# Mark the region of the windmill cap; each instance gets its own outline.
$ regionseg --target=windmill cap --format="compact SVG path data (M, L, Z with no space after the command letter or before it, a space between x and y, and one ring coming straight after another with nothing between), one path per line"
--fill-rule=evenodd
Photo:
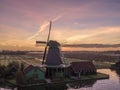
M56 41L51 40L48 42L48 46L61 46L59 45L61 44Z

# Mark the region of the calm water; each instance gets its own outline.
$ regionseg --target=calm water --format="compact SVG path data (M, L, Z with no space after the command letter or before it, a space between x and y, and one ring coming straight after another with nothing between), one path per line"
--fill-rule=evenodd
M21 90L120 90L120 71L113 70L107 69L99 69L98 72L105 73L105 74L109 74L110 76L110 78L109 79L99 80L82 81L78 82L63 84L51 86L40 86L25 88Z
M77 83L73 85L75 86L72 87L70 87L66 90L120 90L120 71L113 70L107 69L99 69L98 72L105 73L105 74L109 74L110 76L110 78L109 79L99 80L93 81L92 83L92 80L90 84L89 82L89 84L84 82L82 83L83 85L83 87L78 88L80 87L76 85L79 85ZM72 84L70 85L72 86Z

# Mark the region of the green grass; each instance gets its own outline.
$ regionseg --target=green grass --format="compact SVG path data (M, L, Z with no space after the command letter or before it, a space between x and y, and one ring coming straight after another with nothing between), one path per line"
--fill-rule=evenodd
M105 79L109 78L109 75L100 73L98 73L94 75L83 75L85 76L81 75L81 80L86 80L99 79L103 79L107 78Z
M16 79L15 78L7 81L10 81L8 82L15 84L16 86Z
M80 80L95 80L104 79L108 79L109 77L109 75L100 73L96 73L98 74L90 75L80 75L82 76L78 79L76 79L77 81ZM74 80L69 79L71 78L67 78L55 79L55 78L51 81L54 82L61 82L61 81L65 82L69 81L67 82L72 81L76 81Z

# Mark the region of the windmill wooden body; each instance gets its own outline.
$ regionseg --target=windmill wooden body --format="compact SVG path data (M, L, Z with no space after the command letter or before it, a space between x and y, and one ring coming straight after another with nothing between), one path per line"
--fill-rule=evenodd
M70 65L68 65L64 64L62 59L61 58L61 57L60 43L56 42L58 41L49 40L50 37L51 27L52 22L50 20L50 26L48 35L47 42L43 41L36 41L37 44L42 43L46 44L45 48L44 53L42 64L42 66L46 68L46 74L45 72L46 78L61 77L63 77L69 75L69 71L68 73L69 69L68 71Z

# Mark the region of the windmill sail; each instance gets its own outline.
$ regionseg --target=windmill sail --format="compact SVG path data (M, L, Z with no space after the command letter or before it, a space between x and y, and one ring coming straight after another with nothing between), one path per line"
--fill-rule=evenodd
M46 46L44 52L42 64L44 64L45 59L48 46L49 38L50 38L51 26L52 22L50 20L50 24L48 36Z
M52 21L50 21L49 33L48 33L47 44L49 41L51 29Z
M42 44L46 44L48 42L44 41L36 41L37 44L40 44L38 43Z

